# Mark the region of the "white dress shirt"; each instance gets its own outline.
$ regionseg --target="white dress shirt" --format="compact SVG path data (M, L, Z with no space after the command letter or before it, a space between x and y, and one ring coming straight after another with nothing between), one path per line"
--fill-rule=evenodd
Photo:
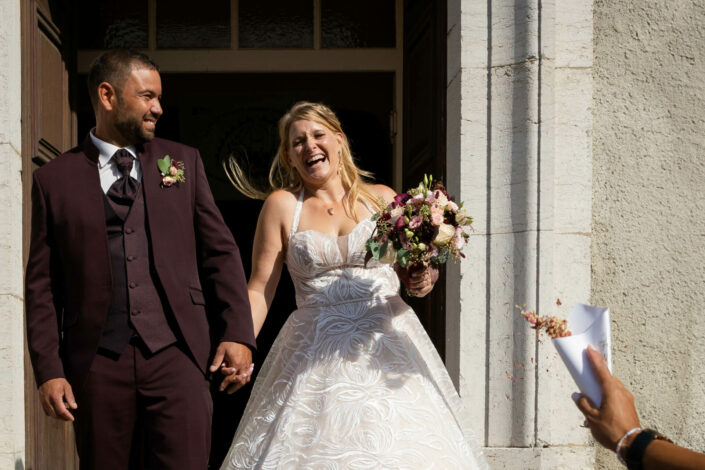
M119 171L116 162L111 159L115 152L121 148L97 138L94 134L96 128L93 128L89 134L93 143L99 151L98 165L101 187L106 194L113 183L123 176ZM135 146L128 146L123 148L135 157L134 163L129 176L135 178L139 183L141 180L141 168Z

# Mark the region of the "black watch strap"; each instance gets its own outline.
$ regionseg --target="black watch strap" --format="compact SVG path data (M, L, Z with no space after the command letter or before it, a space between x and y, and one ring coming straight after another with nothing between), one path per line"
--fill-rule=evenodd
M628 448L625 458L628 470L642 470L642 460L647 447L656 437L656 435L648 430L642 430L636 437Z

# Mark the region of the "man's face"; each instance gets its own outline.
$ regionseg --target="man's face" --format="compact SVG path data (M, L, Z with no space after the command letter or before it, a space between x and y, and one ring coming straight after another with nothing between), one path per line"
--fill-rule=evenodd
M133 67L124 84L121 91L117 91L118 103L115 109L115 127L125 140L132 144L139 144L152 140L155 136L156 123L162 112L160 101L162 92L160 74L155 70L139 67Z

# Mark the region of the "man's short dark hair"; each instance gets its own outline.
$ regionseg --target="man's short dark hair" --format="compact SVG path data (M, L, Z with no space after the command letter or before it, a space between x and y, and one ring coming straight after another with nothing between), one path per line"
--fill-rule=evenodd
M113 49L105 52L98 56L93 62L90 68L87 80L89 95L94 108L98 105L98 87L101 83L106 82L112 85L120 98L122 87L134 67L139 68L144 68L159 71L159 67L150 57L143 53L137 51L125 49Z

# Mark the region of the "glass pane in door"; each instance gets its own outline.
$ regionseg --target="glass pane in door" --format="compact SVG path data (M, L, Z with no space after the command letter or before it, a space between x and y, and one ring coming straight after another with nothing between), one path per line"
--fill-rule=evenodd
M143 0L104 0L99 2L94 0L80 0L76 9L78 16L77 40L79 49L143 48L148 48L148 4Z
M395 7L395 0L357 0L353 2L334 0L321 0L321 40L323 48L375 48L380 47L391 48L395 47L396 30Z
M229 48L231 43L231 29L230 2L225 0L202 0L198 2L177 2L166 0L157 0L156 10L157 28L157 48L163 49L224 48Z
M239 47L244 48L313 48L313 19L314 9L312 0L239 0Z

